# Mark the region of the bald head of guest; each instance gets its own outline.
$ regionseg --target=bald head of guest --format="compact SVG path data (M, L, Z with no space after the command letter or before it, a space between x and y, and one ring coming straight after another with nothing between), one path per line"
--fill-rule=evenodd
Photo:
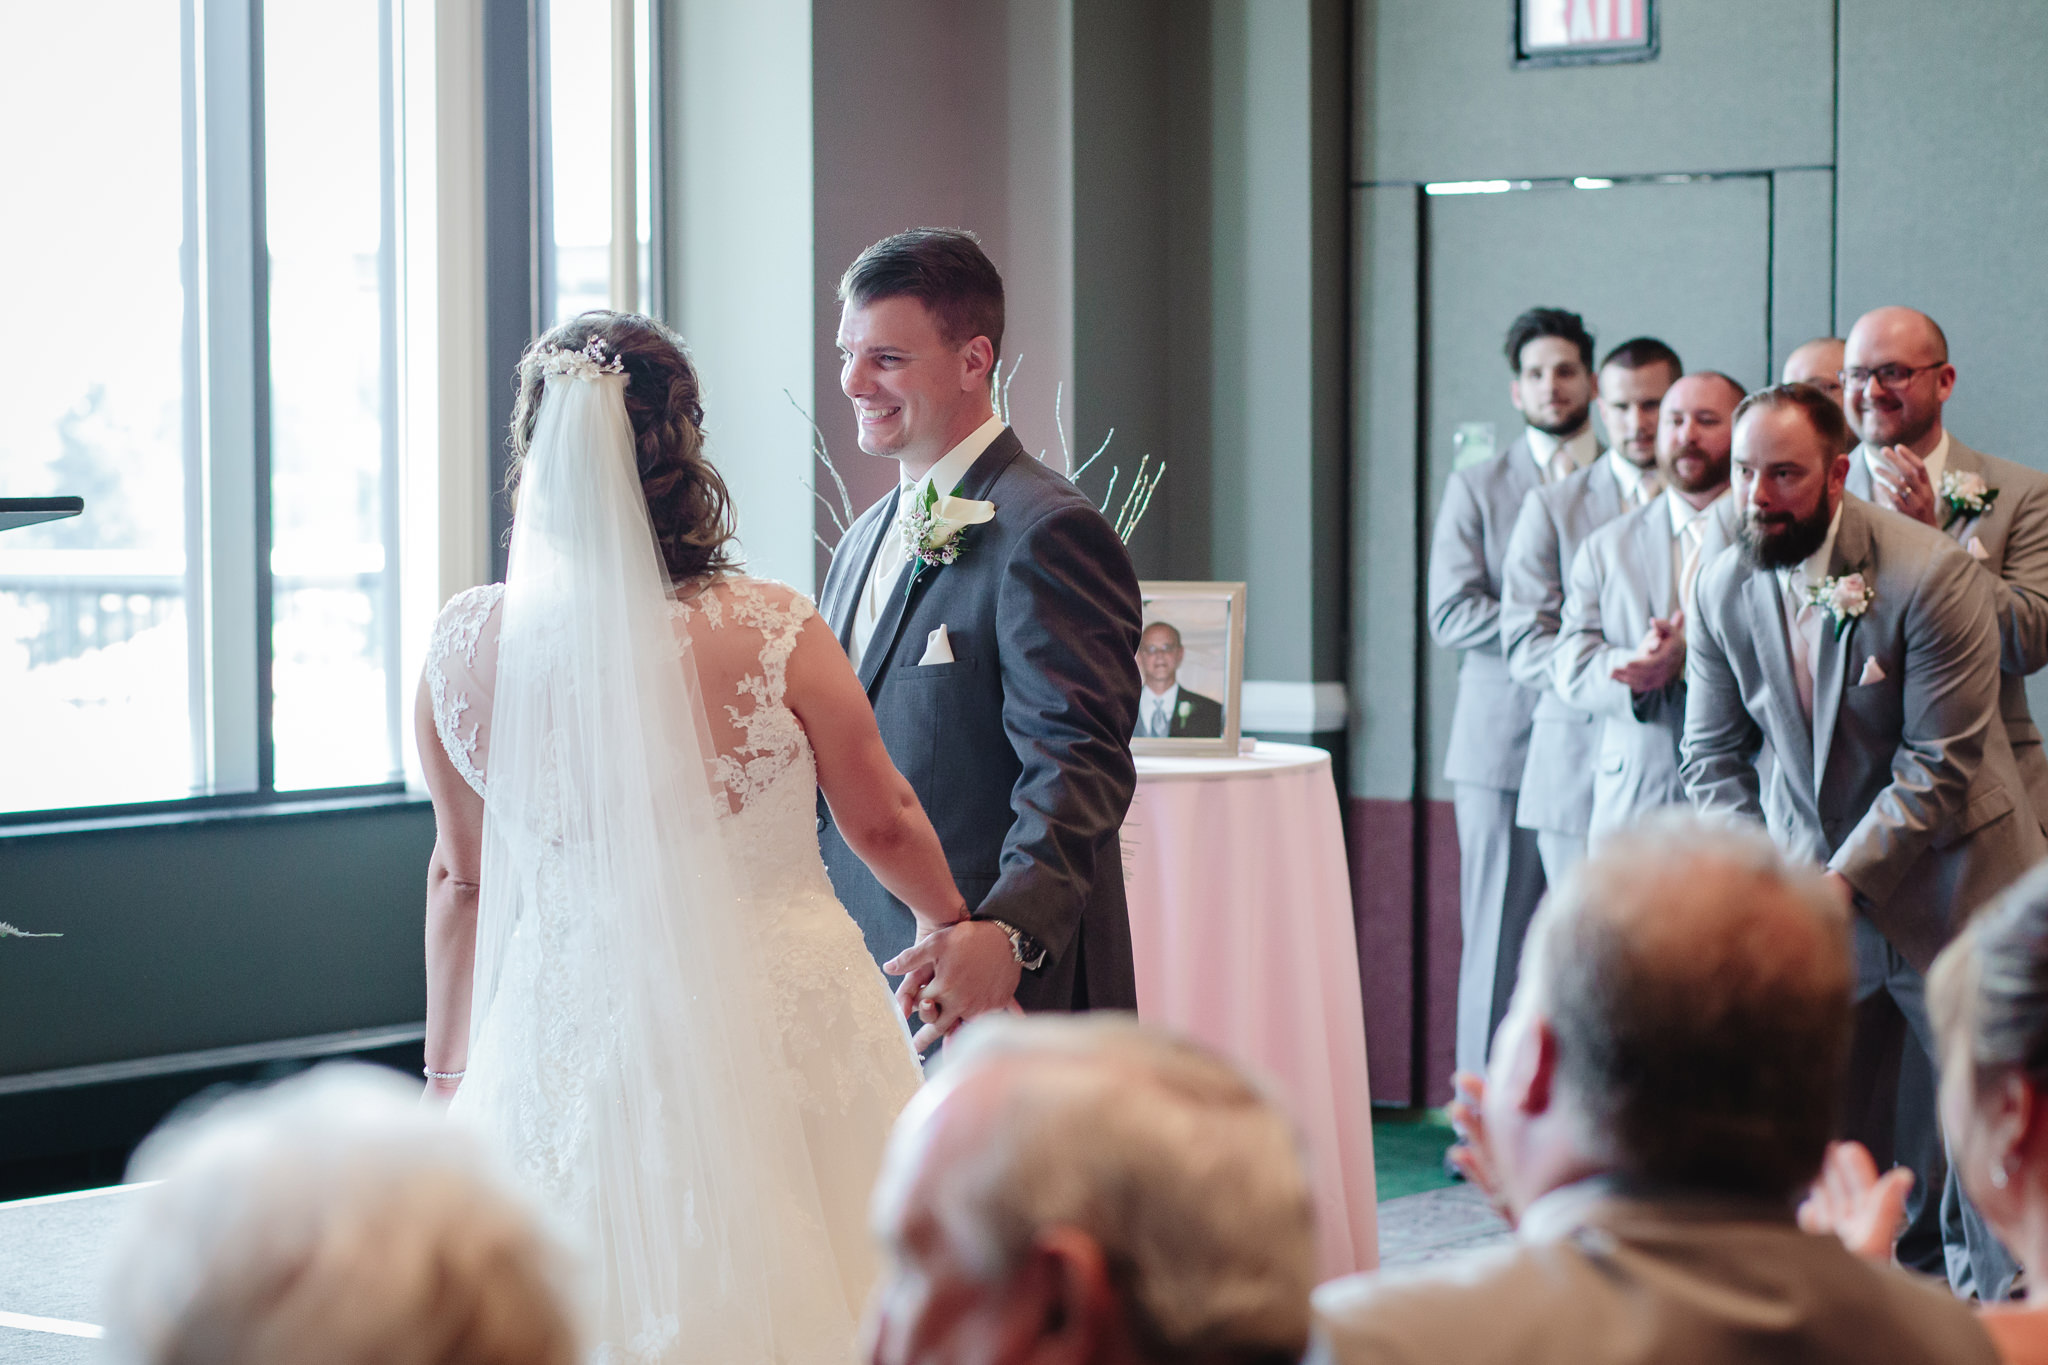
M1938 446L1943 434L1942 411L1957 382L1944 332L1930 316L1910 308L1892 306L1875 309L1858 318L1845 343L1843 405L1851 427L1865 444L1878 447L1905 445L1924 459Z
M1678 379L1663 396L1658 415L1656 460L1665 484L1692 505L1701 508L1722 494L1729 482L1734 411L1747 394L1738 382L1719 371L1703 371Z
M1229 1063L1199 1047L1114 1015L987 1016L962 1028L935 1075L898 1118L874 1193L871 1218L887 1264L870 1302L864 1358L873 1365L1005 1365L1057 1361L1080 1365L1292 1365L1307 1347L1316 1259L1310 1188L1290 1121Z
M1850 1039L1849 918L1818 873L1788 864L1762 831L1664 812L1613 838L1555 888L1530 927L1520 982L1492 1050L1483 1108L1503 1193L1517 1214L1545 1193L1593 1176L1609 1175L1666 1189L1766 1199L1787 1208L1817 1172L1830 1137Z
M1842 386L1840 375L1844 361L1844 340L1830 336L1812 339L1798 346L1786 359L1779 381L1785 384L1804 383L1820 389L1838 402L1842 402Z
M1671 347L1654 337L1636 337L1614 348L1602 361L1596 378L1600 417L1612 447L1637 468L1648 470L1656 465L1659 407L1667 392L1685 372L1679 357Z

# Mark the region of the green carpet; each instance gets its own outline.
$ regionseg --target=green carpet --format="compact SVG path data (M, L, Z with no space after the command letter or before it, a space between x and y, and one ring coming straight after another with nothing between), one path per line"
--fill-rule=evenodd
M1380 1201L1449 1186L1455 1183L1444 1173L1443 1153L1457 1139L1442 1109L1410 1109L1374 1108L1373 1133L1377 1194Z

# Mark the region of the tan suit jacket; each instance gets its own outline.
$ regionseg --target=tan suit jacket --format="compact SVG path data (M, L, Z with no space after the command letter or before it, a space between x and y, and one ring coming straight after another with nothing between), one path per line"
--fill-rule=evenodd
M1974 1315L1940 1283L1855 1258L1835 1238L1802 1234L1784 1209L1714 1197L1627 1199L1596 1179L1553 1192L1530 1206L1514 1245L1411 1271L1356 1276L1325 1284L1315 1295L1317 1334L1308 1358L1312 1365L1509 1365L1747 1365L1760 1361L1796 1361L1819 1365L1993 1365L1996 1351Z

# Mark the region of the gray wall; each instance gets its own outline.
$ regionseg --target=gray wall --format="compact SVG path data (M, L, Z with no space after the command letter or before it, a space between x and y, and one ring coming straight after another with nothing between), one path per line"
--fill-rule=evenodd
M1836 0L1748 0L1660 6L1661 55L1647 64L1516 71L1508 65L1509 6L1496 0L1360 0L1355 31L1353 440L1355 444L1350 675L1354 695L1353 794L1373 798L1448 795L1439 772L1456 658L1417 642L1420 561L1449 462L1443 375L1418 373L1417 364L1470 366L1478 389L1501 390L1498 335L1521 306L1601 298L1640 280L1644 297L1696 270L1710 254L1746 261L1761 248L1768 276L1762 331L1740 357L1707 356L1681 344L1689 364L1725 367L1752 383L1809 335L1845 329L1864 308L1891 301L1924 307L1947 325L1963 380L1949 415L1958 436L1998 453L2040 464L2027 384L2048 362L2048 284L2034 260L2048 216L2048 7L1973 0L1945 8L1938 23L1909 0L1839 0L1839 113ZM1421 195L1422 182L1756 172L1764 219L1728 228L1746 240L1687 244L1678 230L1649 243L1605 240L1553 197L1595 192L1538 190L1475 201ZM1536 252L1589 282L1581 291L1492 303L1491 336L1435 306L1474 297L1489 240ZM1488 211L1505 216L1492 238L1461 229ZM1470 334L1469 357L1442 355L1445 333ZM1517 428L1501 394L1495 414L1504 444ZM1659 329L1679 336L1703 320L1676 316ZM1615 317L1604 343L1644 325ZM1733 306L1703 290L1702 313ZM1430 258L1432 243L1467 260Z
M214 817L69 833L0 833L0 919L61 939L0 939L0 1076L414 1022L424 1018L423 917L425 870L433 839L432 811L423 803L400 799L358 808Z

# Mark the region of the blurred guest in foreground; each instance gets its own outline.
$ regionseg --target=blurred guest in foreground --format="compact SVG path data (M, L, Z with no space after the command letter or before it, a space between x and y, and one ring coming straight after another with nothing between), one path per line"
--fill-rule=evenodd
M1938 957L1929 979L1929 1002L1942 1057L1940 1104L1956 1172L1980 1213L2036 1280L2048 1264L2048 864L2037 868L1968 926ZM1888 1259L1911 1175L1899 1167L1880 1178L1867 1152L1852 1142L1831 1148L1823 1177L1800 1212L1802 1224L1815 1231L1834 1230L1857 1252L1878 1260ZM2048 1362L2048 1303L1986 1305L1981 1318L2008 1365Z
M1004 1365L1015 1362L1283 1365L1298 1360L1307 1343L1314 1256L1310 1194L1289 1122L1235 1070L1206 1051L1112 1016L989 1017L968 1023L952 1041L941 1069L899 1119L875 1196L873 1222L889 1263L871 1306L867 1358L878 1365Z
M1818 1170L1828 1141L1848 1038L1848 914L1819 876L1790 866L1761 833L1670 811L1612 838L1551 894L1533 926L1513 1007L1494 1043L1487 1082L1461 1077L1468 1169L1518 1226L1515 1245L1404 1276L1355 1276L1318 1290L1319 1356L1346 1365L1396 1361L1521 1362L1983 1362L1996 1358L1981 1326L1941 1285L1853 1257L1839 1241L1799 1230L1792 1203Z
M193 1120L175 1120L146 1141L130 1167L130 1179L163 1182L141 1194L108 1278L107 1339L110 1359L137 1365L572 1365L580 1358L559 1251L470 1137L418 1103L418 1087L368 1067L328 1066L262 1091L233 1096Z

